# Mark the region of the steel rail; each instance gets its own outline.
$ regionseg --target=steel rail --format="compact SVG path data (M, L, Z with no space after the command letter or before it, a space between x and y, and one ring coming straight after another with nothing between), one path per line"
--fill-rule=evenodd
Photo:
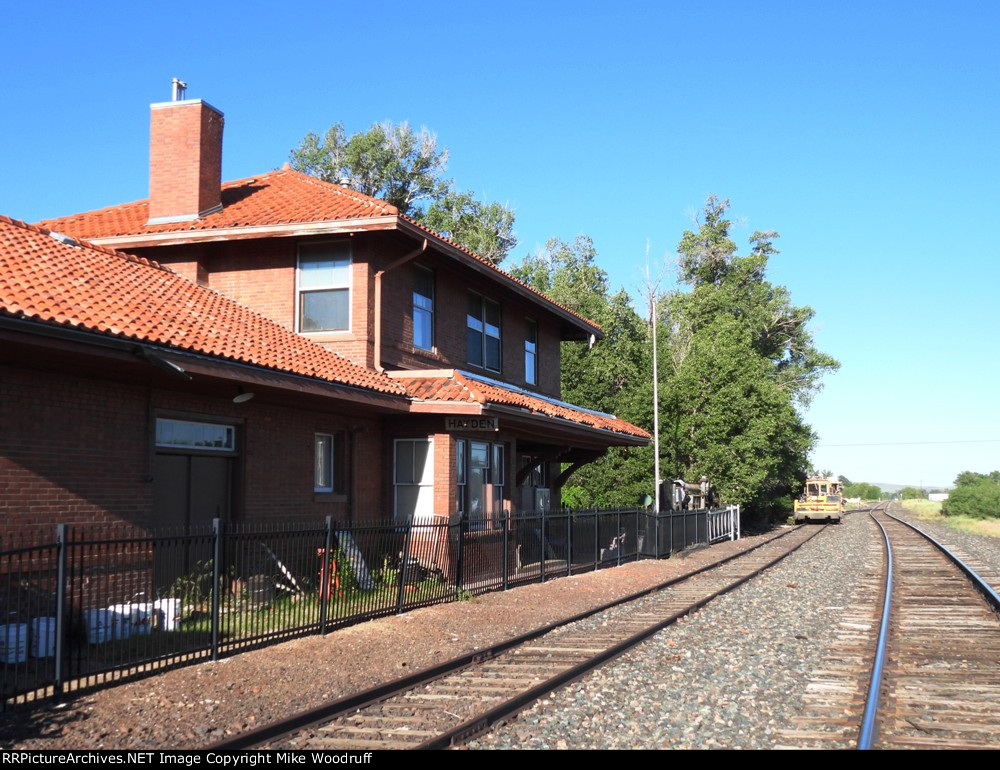
M868 513L882 531L886 549L887 557L885 592L881 624L867 697L857 745L857 750L870 750L874 739L874 730L881 692L881 686L885 660L885 651L888 640L891 603L893 560L889 536L884 526L874 515L878 508ZM996 611L1000 612L1000 596L984 579L948 548L919 527L890 513L888 503L882 512L894 521L907 527L918 534L930 543L952 562L969 580L974 587Z
M892 514L886 509L885 514L891 518L917 532L936 547L956 565L969 579L973 585L996 610L1000 611L1000 595L976 572L961 559L949 549L929 534L915 525Z
M882 532L887 557L886 562L886 575L883 604L879 633L859 735L857 750L870 750L874 739L875 723L880 699L882 678L884 670L885 655L888 639L892 589L893 557L889 536L881 522L875 516L876 508L868 512L871 518L879 527Z
M798 525L747 550L717 560L696 570L664 581L656 585L567 618L553 622L472 653L468 653L414 673L297 713L288 717L206 746L204 750L219 751L235 751L244 750L281 739L308 727L356 710L464 668L492 659L512 648L534 640L552 631L658 592L746 556L795 532L804 525Z

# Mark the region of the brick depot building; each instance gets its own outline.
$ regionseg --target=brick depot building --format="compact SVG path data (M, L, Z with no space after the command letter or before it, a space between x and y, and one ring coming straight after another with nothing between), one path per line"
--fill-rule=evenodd
M4 527L53 522L124 521L141 526L191 526L217 517L234 520L332 515L341 521L447 520L461 514L486 526L521 510L559 506L559 490L574 470L615 446L642 446L649 435L625 421L560 401L560 342L572 339L586 345L603 336L598 326L377 200L287 169L221 184L222 114L199 99L152 105L150 199L44 222L36 227L0 219L0 510Z

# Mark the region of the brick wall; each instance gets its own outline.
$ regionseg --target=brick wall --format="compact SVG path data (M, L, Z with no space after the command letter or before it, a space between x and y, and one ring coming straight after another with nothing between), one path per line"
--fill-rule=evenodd
M6 367L0 380L0 529L10 532L59 523L123 522L145 527L152 523L153 499L151 413L168 410L238 423L242 435L236 500L237 518L316 517L331 515L343 521L348 517L348 496L313 493L314 433L344 433L346 447L355 442L356 461L350 469L356 481L354 520L382 518L382 446L378 421L350 416L351 406L338 415L253 401L239 406L228 399L152 389L140 385L10 367Z
M437 262L432 254L384 273L382 289L382 364L391 369L465 369L554 397L560 397L560 330L555 320L513 295L497 291L497 285L489 277L456 272L453 264ZM142 255L168 265L193 280L200 270L207 275L207 285L294 330L296 322L295 281L299 238L232 241L201 246L176 246L141 250ZM354 236L352 244L351 330L346 332L313 332L305 336L363 366L374 369L374 273L405 254L407 248L376 233ZM474 368L468 362L466 315L470 290L501 304L501 373ZM435 277L435 350L427 351L413 347L413 302L414 270L417 265L432 269ZM528 319L537 322L537 385L525 381L524 346Z
M414 266L435 267L427 260L416 260L386 274L383 283L383 359L386 367L408 369L453 368L468 370L556 397L560 394L560 355L558 327L535 307L516 298L496 291L496 285L485 277L475 281L440 266L434 269L435 281L434 325L435 351L426 351L413 347L412 309L413 305ZM501 373L474 368L468 362L467 320L468 299L471 290L500 303L501 310ZM524 355L526 323L530 319L538 323L537 386L525 382Z
M147 483L147 432L144 389L109 381L98 381L6 367L0 380L0 518L3 530L18 531L35 526L74 523L125 521L146 524L152 502L151 485Z

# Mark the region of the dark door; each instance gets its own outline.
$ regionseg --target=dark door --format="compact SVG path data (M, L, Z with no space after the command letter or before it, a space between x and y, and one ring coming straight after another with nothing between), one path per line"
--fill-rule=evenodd
M211 524L215 517L227 522L231 513L233 458L190 454L165 454L157 453L154 462L154 528L161 537L155 546L154 579L156 588L162 592L182 577L200 581L200 571L210 571L212 554L211 541Z

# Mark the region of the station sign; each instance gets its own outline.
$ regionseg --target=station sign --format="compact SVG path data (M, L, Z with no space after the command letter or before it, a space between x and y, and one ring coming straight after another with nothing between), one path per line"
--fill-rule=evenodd
M447 431L471 431L494 432L499 431L499 418L491 417L457 418L453 417L448 417L445 421L445 427Z

